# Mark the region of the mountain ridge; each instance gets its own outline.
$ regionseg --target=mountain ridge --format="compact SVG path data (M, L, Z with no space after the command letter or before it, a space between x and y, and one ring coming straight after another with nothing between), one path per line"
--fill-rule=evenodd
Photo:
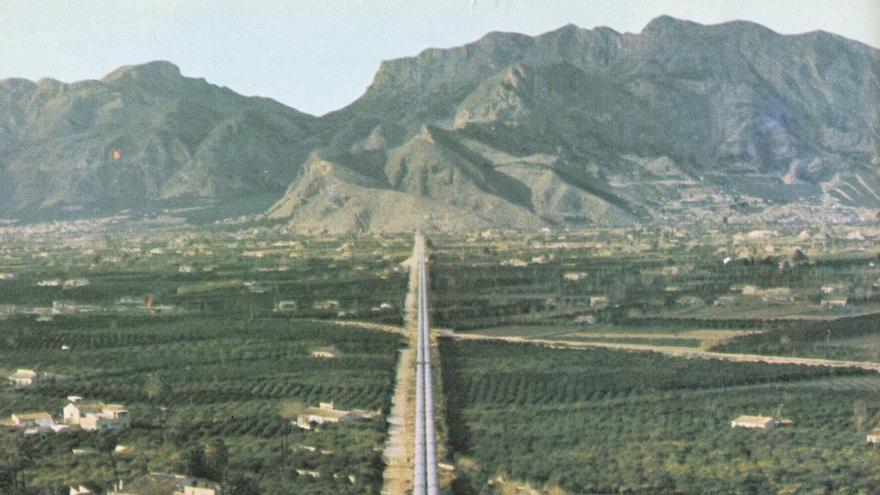
M45 78L38 81L7 80L0 83L0 173L16 187L9 195L0 196L0 213L5 211L74 209L97 213L123 209L139 210L170 200L208 198L231 198L243 194L276 197L295 176L295 162L303 161L309 149L297 149L288 137L307 141L316 118L296 111L268 98L240 96L230 89L208 83L203 79L184 77L176 66L162 60L141 65L120 67L100 79L65 83ZM262 175L253 175L256 167L262 167Z
M31 143L37 152L45 139L81 149L73 162L96 169L79 180L100 185L97 205L115 199L137 211L139 204L193 199L229 203L239 198L260 198L260 204L276 203L257 218L287 222L292 229L360 232L422 228L455 229L502 225L509 228L566 227L676 221L771 221L817 214L827 222L865 218L880 206L880 50L822 31L787 36L746 20L707 25L661 15L637 33L620 33L609 28L582 29L572 24L535 36L494 31L460 47L426 49L416 55L383 62L363 95L345 107L317 118L266 98L242 96L203 80L184 77L175 65L162 61L120 68L93 82L0 82L0 154L0 180L12 176L13 185L0 186L0 216L16 212L19 197L28 208L81 207L84 190L31 174L34 155L15 150ZM135 149L125 154L138 179L126 192L106 179L108 156L120 142ZM123 140L124 129L137 130L158 143L160 160L145 146ZM382 201L405 203L418 211L397 216ZM36 165L63 177L71 172L54 162ZM33 109L14 104L39 93ZM119 117L109 126L100 125L106 115Z

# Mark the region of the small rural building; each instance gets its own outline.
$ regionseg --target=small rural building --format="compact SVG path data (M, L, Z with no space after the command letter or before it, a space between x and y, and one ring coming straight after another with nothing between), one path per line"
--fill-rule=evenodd
M107 495L223 495L219 484L206 480L180 474L166 473L150 473L134 480L127 484L119 482Z
M821 287L822 294L831 295L836 295L845 294L850 291L850 286L846 284L835 284L831 285L826 285Z
M55 425L53 417L48 412L33 412L31 413L20 413L12 414L11 419L13 425L20 428L33 428L48 429Z
M8 377L11 385L18 387L28 387L34 385L38 379L38 374L36 371L29 369L17 369L16 372Z
M870 444L876 444L880 443L880 428L876 428L870 432L866 437L866 442Z
M609 301L607 296L590 296L590 307L594 309L598 309L607 308Z
M117 430L129 427L130 421L127 409L123 406L118 404L105 404L101 402L92 402L72 401L63 408L63 422L70 425L78 425L82 430L91 431Z
M78 425L81 418L86 413L84 412L90 409L99 410L99 403L95 402L81 402L81 397L75 396L68 396L69 403L63 408L63 417L62 421L67 424L71 424Z
M335 358L337 355L335 349L331 348L318 348L311 353L311 357L320 358Z
M331 310L339 308L339 302L336 300L328 300L324 301L314 302L313 308L317 310Z
M84 287L90 285L90 280L83 278L76 278L72 279L65 280L62 286L65 289Z
M785 425L792 424L792 420L774 418L765 416L759 416L743 415L731 420L731 428L765 429Z
M744 296L754 296L758 295L759 291L758 287L757 287L753 285L743 285L741 289L741 294Z
M790 288L784 287L767 288L761 292L762 302L774 304L787 302L792 300L792 292Z
M298 415L296 424L299 428L309 430L314 425L332 424L350 422L365 419L372 419L378 417L381 413L378 411L369 411L357 409L349 411L334 409L334 402L321 402L318 408L312 407L306 409L303 414Z
M846 307L848 304L848 299L845 297L836 297L824 299L820 302L820 306L825 309L842 308Z
M665 266L664 268L663 266L661 273L665 276L669 277L671 276L675 276L679 275L681 271L679 267L677 266Z
M739 298L735 296L731 295L724 295L716 298L713 304L715 306L725 307L736 306L739 302Z
M88 488L82 485L75 487L69 487L69 495L91 495L95 493Z
M391 303L384 302L379 305L380 306L375 306L371 308L371 312L376 313L384 313L393 310L393 305L389 304Z
M574 323L584 325L594 325L597 321L595 315L581 315L574 318Z
M300 468L296 469L296 471L299 476L309 476L313 478L314 479L320 479L321 475L319 471L313 470L299 469Z
M245 282L244 285L250 293L257 294L263 294L267 293L271 291L270 287L264 284L252 281L248 282Z
M297 302L292 300L286 300L282 301L278 301L276 304L275 311L278 312L286 312L295 311L297 308Z

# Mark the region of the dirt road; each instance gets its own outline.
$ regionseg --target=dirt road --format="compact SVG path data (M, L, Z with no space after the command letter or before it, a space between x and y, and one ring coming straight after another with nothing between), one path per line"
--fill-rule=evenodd
M400 352L391 409L388 419L389 431L383 454L383 458L386 466L383 476L382 495L407 495L412 489L413 459L413 442L415 422L415 394L416 374L415 351L417 343L417 300L418 280L415 254L410 260L410 275L408 291L405 301L405 327L359 322L336 322L346 325L407 335L407 347Z
M442 336L460 340L488 340L522 344L539 345L550 348L567 349L582 349L599 348L623 350L637 352L655 352L676 357L712 359L739 362L760 362L772 364L793 364L811 366L850 368L858 368L876 372L880 372L880 363L859 361L849 361L794 357L774 356L750 354L720 353L685 347L644 345L640 344L587 342L539 339L529 339L521 337L486 336L482 335L444 331Z

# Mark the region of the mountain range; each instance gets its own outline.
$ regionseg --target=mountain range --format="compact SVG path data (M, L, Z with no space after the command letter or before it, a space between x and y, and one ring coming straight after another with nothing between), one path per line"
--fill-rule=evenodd
M452 231L496 227L528 229L692 221L733 222L840 221L871 218L880 207L880 50L823 31L784 36L754 23L740 21L708 26L664 16L653 20L639 33L620 33L608 28L584 29L571 25L537 36L493 32L472 43L449 49L428 49L416 56L383 62L366 92L349 106L318 118L265 98L245 97L202 80L184 77L172 63L158 62L119 68L101 79L67 84L49 79L0 81L0 218L49 218L194 207L288 225L295 230L343 233L409 230L416 227Z

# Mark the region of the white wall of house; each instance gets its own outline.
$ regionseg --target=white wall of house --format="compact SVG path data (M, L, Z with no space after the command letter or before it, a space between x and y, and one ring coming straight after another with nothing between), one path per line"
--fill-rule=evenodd
M64 407L63 412L63 422L67 424L78 424L80 420L80 411L78 407L73 403L69 403Z

